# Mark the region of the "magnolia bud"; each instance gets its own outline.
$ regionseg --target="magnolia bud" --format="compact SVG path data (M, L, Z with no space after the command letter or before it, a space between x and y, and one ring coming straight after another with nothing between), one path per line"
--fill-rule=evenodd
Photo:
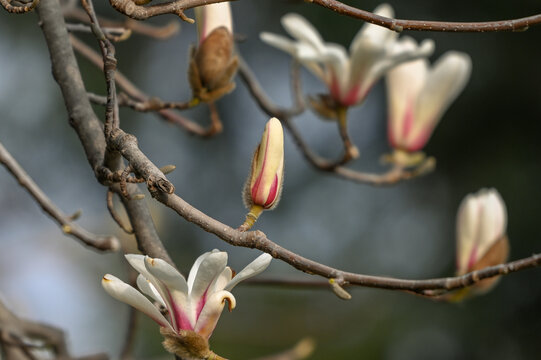
M507 214L505 205L499 193L494 189L482 189L476 194L469 194L462 202L458 211L457 220L457 275L462 275L473 271L500 264L506 261L509 253L509 245L506 233ZM474 284L471 289L478 293L482 293L489 290L495 285L499 278L493 277Z
M230 6L228 2L196 7L196 17L198 25L199 41L198 49L192 50L189 72L189 80L192 88L194 99L206 102L211 102L230 92L235 88L235 84L231 81L238 67L238 60L234 53L234 45L232 33L232 20Z
M250 209L245 223L241 227L244 231L250 228L264 209L269 211L278 205L282 189L284 168L284 157L283 130L280 121L276 118L271 118L267 123L261 141L254 154L251 165L251 170L250 175L245 184L243 194L245 206Z

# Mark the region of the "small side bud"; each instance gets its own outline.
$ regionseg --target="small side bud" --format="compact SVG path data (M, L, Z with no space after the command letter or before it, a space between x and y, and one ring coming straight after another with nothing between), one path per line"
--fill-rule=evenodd
M243 194L243 198L245 205L250 211L247 216L245 221L240 230L244 231L251 228L263 210L270 210L276 207L280 199L283 184L284 166L284 157L283 130L280 121L276 118L271 118L267 123L260 143L256 150L252 159L250 174L245 184Z
M329 279L329 283L333 292L341 299L344 300L349 300L353 297L333 278L330 278L332 279Z
M177 166L169 164L171 165L166 165L160 168L160 172L161 170L163 174L166 175L172 172L177 168L175 167Z

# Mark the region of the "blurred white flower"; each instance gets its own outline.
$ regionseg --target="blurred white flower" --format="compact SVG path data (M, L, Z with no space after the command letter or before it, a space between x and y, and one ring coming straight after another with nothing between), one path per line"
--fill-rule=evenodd
M463 274L474 270L479 262L489 251L496 243L506 235L507 215L505 204L499 193L494 189L483 189L475 194L470 194L464 198L459 208L457 216L457 264L458 274Z
M293 56L326 84L334 101L341 106L351 106L362 102L375 82L391 68L401 63L430 55L433 51L434 45L432 40L424 40L420 47L406 48L400 45L407 38L397 41L398 33L373 24L365 24L357 34L350 45L349 55L343 46L333 43L325 43L317 30L304 18L297 14L290 13L284 16L281 22L285 29L295 40L291 40L279 35L264 32L260 36L263 41L288 53ZM391 6L387 4L382 4L373 12L379 15L392 18L394 14Z
M162 328L166 328L178 334L183 330L193 331L206 340L210 337L215 327L227 300L230 311L235 307L236 301L231 292L232 288L244 279L257 275L267 268L272 258L269 254L262 254L234 277L231 268L227 266L227 253L215 250L201 255L195 262L190 272L187 280L172 266L163 260L142 255L130 254L126 255L126 259L140 274L137 279L139 291L110 274L104 276L102 282L103 287L111 296L132 306L146 314L158 323ZM167 309L167 313L165 317L143 293Z
M390 144L393 148L409 152L419 151L424 147L443 114L464 88L470 76L471 70L471 59L467 54L453 51L446 52L431 68L427 59L420 59L400 65L390 70L387 75L387 87L389 110L388 135ZM395 50L400 52L417 49L417 43L412 39L404 39L401 43L396 45Z

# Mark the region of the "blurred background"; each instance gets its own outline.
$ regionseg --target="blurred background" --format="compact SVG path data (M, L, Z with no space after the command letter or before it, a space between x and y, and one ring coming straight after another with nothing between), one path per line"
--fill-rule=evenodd
M541 251L539 234L541 129L541 26L521 33L406 33L418 39L432 38L437 42L433 61L448 49L467 52L473 59L472 77L464 92L448 110L425 150L439 161L435 172L425 177L382 188L354 184L310 168L286 133L286 174L282 200L276 211L265 213L255 226L277 243L314 260L349 271L414 279L449 276L454 274L456 210L463 196L484 187L496 187L506 202L509 214L508 229L513 260ZM533 269L506 276L491 293L459 304L439 303L397 292L360 288L351 289L353 299L344 303L328 290L307 290L243 285L236 288L237 309L224 313L210 341L213 351L230 359L248 359L286 350L306 335L315 339L317 348L311 359L537 359L541 350L541 269ZM20 316L49 323L66 330L71 351L78 356L103 351L118 357L127 327L128 307L105 294L99 280L107 272L127 280L127 265L121 254L102 255L63 235L57 226L2 167L0 171L0 298ZM0 10L0 140L59 207L68 213L81 209L83 213L79 223L92 232L123 235L109 217L105 201L106 189L96 182L74 131L70 128L60 92L51 75L48 52L34 13L16 16ZM197 138L153 115L121 110L121 126L138 137L141 149L158 165L175 164L178 170L168 175L180 196L204 212L231 226L239 226L245 214L240 195L252 154L267 120L238 79L236 91L218 102L225 132L209 140ZM237 47L272 98L283 106L289 104L289 56L259 41L261 30L285 34L278 19L288 12L299 12L316 25L325 40L348 45L363 23L300 1L246 1L232 2L236 32L246 37ZM171 101L187 101L191 94L186 81L188 46L196 42L196 26L181 22L181 32L164 42L136 35L116 46L119 69L146 92ZM230 265L238 271L259 254L256 250L234 248L176 215L147 196L160 236L179 268L187 274L196 256L215 247L228 252ZM413 1L391 1L398 18L461 21L511 19L541 13L539 1ZM363 105L350 110L350 131L362 155L351 167L373 172L385 171L378 158L387 151L385 86L382 81L375 86ZM334 158L341 150L337 128L308 111L295 121L313 147L323 154ZM166 357L156 323L139 315L135 354L140 359ZM103 74L81 57L79 61L88 90L105 95ZM282 262L275 261L261 277L312 279ZM323 85L309 73L303 72L304 91L309 95L325 91ZM203 107L184 113L202 124L208 123L208 109ZM122 20L105 2L95 2L99 14ZM380 3L373 1L348 1L352 5L371 11ZM178 19L164 15L147 23L162 24ZM89 34L80 36L97 50L97 42ZM124 243L133 247L132 238L125 236ZM103 118L103 107L95 110Z

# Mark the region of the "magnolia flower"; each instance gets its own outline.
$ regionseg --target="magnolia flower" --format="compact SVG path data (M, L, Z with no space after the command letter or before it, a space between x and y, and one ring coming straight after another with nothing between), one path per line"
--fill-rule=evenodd
M230 267L226 266L228 256L226 252L215 250L201 255L195 262L187 279L172 266L163 260L142 255L131 254L125 255L128 261L140 274L137 279L137 284L139 291L110 274L105 275L102 280L103 287L111 296L132 306L146 314L159 324L162 329L162 333L168 337L183 336L195 339L200 343L207 344L206 348L208 352L208 338L211 336L227 300L230 312L236 305L236 300L230 291L241 281L258 274L267 268L272 258L269 254L261 255L240 272L234 276ZM149 297L168 311L165 317L159 310L145 295ZM164 344L169 351L176 353L175 348L179 343L168 346L167 339Z
M238 60L234 53L234 49L231 11L229 2L223 2L194 8L198 27L199 46L192 50L189 72L189 79L194 95L195 104L199 101L211 102L232 91L236 87L232 80L238 66Z
M357 34L350 45L349 56L345 48L339 44L325 43L317 30L304 18L297 14L290 13L284 16L281 21L284 28L295 40L291 40L282 36L264 32L260 36L263 41L292 55L308 69L323 81L329 89L331 97L338 106L351 106L362 102L375 82L391 68L401 63L429 55L433 52L434 43L430 40L424 40L420 47L411 48L404 48L399 45L405 40L397 41L398 33L373 24L365 24ZM383 4L374 10L377 15L392 18L394 14L391 5Z
M389 71L387 77L387 89L389 101L389 113L388 136L391 147L409 153L418 151L424 147L443 114L464 88L470 76L471 70L471 60L467 54L453 51L446 52L430 69L429 62L425 59L420 59L400 65ZM394 49L398 51L414 50L417 46L413 39L406 39Z
M245 205L250 211L247 216L245 226L241 230L246 230L250 228L264 209L269 210L276 207L280 199L282 189L284 169L284 155L283 132L280 120L276 118L271 118L267 123L259 145L253 155L250 174L245 184L243 194L243 198Z
M505 205L499 193L494 189L482 189L478 193L468 195L462 202L459 208L457 218L457 275L461 275L490 266L497 265L506 261L509 251L509 246L506 234L507 213ZM490 289L497 281L497 276L477 282L473 287L478 292L484 292Z

